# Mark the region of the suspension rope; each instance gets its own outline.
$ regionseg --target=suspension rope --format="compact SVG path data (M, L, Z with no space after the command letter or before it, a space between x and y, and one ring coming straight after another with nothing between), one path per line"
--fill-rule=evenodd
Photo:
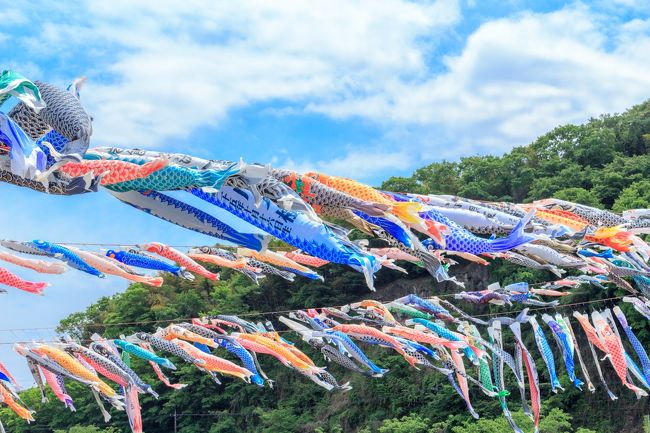
M121 326L145 324L168 323L191 321L194 318L177 318L175 319L170 319L143 321L122 322L105 324L84 324L83 327L98 327ZM528 308L529 311L540 311L552 309L557 309L608 302L622 299L625 296L616 296L600 299L576 302L561 305L540 307L532 308ZM236 314L238 317L245 317L266 315L285 314L293 312L301 311L308 308L303 309L281 310L255 313L255 312ZM26 328L0 329L3 332L8 332L42 330L54 330L54 327L42 327L38 328ZM501 313L486 313L471 316L476 318L503 316ZM527 308L505 312L505 317L516 316ZM8 345L18 343L26 343L29 341L6 341L0 343L0 345ZM345 305L340 306L316 307L317 309L324 308L340 308ZM274 331L281 333L294 331L288 330ZM85 340L82 342L89 342L93 340ZM58 340L50 340L53 342L58 342Z

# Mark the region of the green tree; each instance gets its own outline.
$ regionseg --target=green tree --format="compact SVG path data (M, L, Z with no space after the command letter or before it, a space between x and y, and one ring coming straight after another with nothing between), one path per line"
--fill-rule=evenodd
M93 425L89 426L74 426L66 430L54 430L54 433L119 433L119 430L117 428L113 427L100 428Z
M572 433L573 429L571 424L572 416L558 408L552 408L549 413L540 420L540 433Z
M650 181L645 180L636 182L623 190L613 206L614 211L621 212L627 209L646 208L650 206Z
M590 206L595 207L600 207L602 206L599 199L595 193L589 190L582 188L567 188L559 190L552 194L552 197L573 202L579 203Z
M482 418L476 421L469 421L460 426L451 428L453 433L500 433L512 430L503 416L494 419ZM552 408L549 413L540 419L539 429L540 433L575 433L571 423L572 416L557 408ZM533 423L527 416L520 412L514 412L512 415L515 422L525 433L533 430Z
M382 183L381 189L390 191L395 192L401 192L418 193L422 191L422 187L418 180L412 177L392 177Z
M460 187L460 176L461 170L459 164L455 162L442 161L431 164L415 171L413 177L421 187L421 192L432 194L450 194L457 195Z
M391 419L384 421L382 425L379 429L379 433L429 433L429 427L431 423L429 419L423 418L415 414L411 414L398 419Z

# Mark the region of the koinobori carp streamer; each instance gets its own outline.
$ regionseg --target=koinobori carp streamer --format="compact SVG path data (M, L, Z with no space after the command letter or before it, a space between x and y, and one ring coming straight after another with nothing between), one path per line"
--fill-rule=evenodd
M505 416L515 432L521 431L514 421L506 403L504 365L513 372L524 403L537 428L543 403L538 367L524 342L524 333L533 333L554 392L562 391L554 358L547 339L548 332L558 341L570 380L579 388L584 384L576 376L574 360L577 356L586 374L569 315L541 315L548 327L546 331L524 309L516 316L501 316L484 323L455 307L450 311L442 307L443 300L435 297L426 299L411 295L386 303L365 300L338 308L298 310L277 318L310 346L319 350L330 360L355 373L378 379L391 372L376 365L363 350L366 345L385 347L396 352L415 372L423 367L445 374L473 416L479 416L470 399L470 386L476 386L490 398L498 398ZM153 351L170 353L211 377L218 387L223 381L216 375L229 376L264 387L273 383L259 367L256 356L267 355L330 392L350 390L350 383L341 383L289 340L291 334L281 336L271 323L254 323L233 315L216 315L171 324L152 333L139 332L116 339L105 339L95 334L86 346L67 339L57 342L18 343L14 349L27 360L39 388L49 386L62 404L74 410L73 401L65 389L65 381L75 381L100 394L116 409L126 409L133 432L141 432L142 422L139 412L139 394L146 392L157 398L157 393L125 361L127 354L149 361L157 376L168 388L181 389L188 385L170 383L160 368L177 369L177 365ZM639 396L647 396L647 380L643 380L640 387L630 382L627 371L636 371L636 377L647 375L647 357L622 311L616 307L613 312L641 360L642 368L638 367L625 352L613 319L607 310L592 313L593 326L587 316L575 311L573 315L585 332L589 342L606 354L623 385ZM27 421L34 420L34 413L22 404L15 394L18 385L6 368L0 365L0 382L5 404ZM514 347L504 347L503 332L512 332ZM235 356L239 362L226 360L218 354L224 350ZM524 374L527 378L531 410L525 400ZM444 318L445 322L431 322L426 316ZM466 364L477 365L478 378ZM511 289L524 288L525 284L510 284ZM467 318L476 319L478 326L467 322ZM101 405L105 418L110 419L108 411ZM456 331L450 327L458 323Z

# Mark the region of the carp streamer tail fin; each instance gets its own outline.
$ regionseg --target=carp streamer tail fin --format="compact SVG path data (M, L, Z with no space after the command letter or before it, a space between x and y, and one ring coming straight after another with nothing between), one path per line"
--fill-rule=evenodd
M374 284L374 273L376 270L376 264L370 257L366 257L353 253L349 260L349 265L355 269L363 273L365 278L366 283L368 287L371 291L375 291Z
M378 226L395 239L404 245L409 248L414 248L412 240L412 235L401 223L398 218L392 222L390 215L386 215L386 217L372 217L360 211L354 210L353 213L369 223Z
M444 236L450 232L449 228L445 224L432 220L424 220L428 235L438 244L443 248L446 246L446 241Z
M182 266L176 274L179 277L185 279L189 281L193 281L195 280L195 276L188 271L185 270Z
M152 277L154 278L149 277L145 277L142 282L148 285L155 287L161 287L164 281L162 277Z
M43 294L43 290L50 285L49 283L45 282L23 282L21 286L23 289L29 292L41 295Z
M295 274L314 280L319 280L324 281L323 277L319 274L314 272L307 272L291 268L285 267L281 269L290 274ZM293 276L286 276L288 277L284 279L290 280L289 281L293 281Z
M402 221L408 224L420 225L422 222L422 218L418 215L422 208L422 204L417 202L398 202L391 205L391 209L392 213Z
M491 241L492 252L508 251L518 246L531 241L535 239L524 232L524 229L536 212L532 211L520 220L508 236Z
M424 267L429 273L429 274L437 279L438 282L443 281L449 278L449 276L446 272L439 259L433 255L427 252L421 252L420 258Z

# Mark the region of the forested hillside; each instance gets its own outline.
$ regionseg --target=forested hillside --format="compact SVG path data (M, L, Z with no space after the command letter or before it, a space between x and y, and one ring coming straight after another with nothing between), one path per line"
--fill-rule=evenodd
M475 393L475 407L482 420L474 421L443 375L411 369L400 356L375 347L367 352L381 366L392 369L384 378L353 377L332 363L327 369L337 378L351 381L353 389L345 393L329 393L271 359L261 358L264 370L275 382L275 388L260 388L227 378L220 387L193 367L178 363L180 369L169 376L175 381L189 384L181 391L168 390L157 379L148 364L133 359L134 369L160 392L160 400L142 396L143 418L146 433L181 432L185 433L264 432L497 433L509 431L497 401ZM475 199L521 201L526 202L550 196L614 210L650 206L650 101L619 115L606 115L582 125L565 125L552 130L527 146L517 147L504 156L471 156L456 162L436 162L416 170L411 177L391 177L381 186L386 190L459 195ZM209 313L247 314L247 319L258 321L274 320L263 312L343 304L369 297L386 300L406 292L436 294L454 289L435 282L418 267L407 265L408 276L384 269L378 274L377 293L369 293L361 275L338 265L323 268L324 282L301 279L292 284L269 276L257 287L240 274L221 270L222 281L216 283L202 279L191 283L171 278L159 289L133 284L125 292L102 300L62 321L58 331L86 340L95 332L110 338L140 330L153 330L174 321ZM564 373L559 377L566 391L552 395L545 372L540 375L543 412L542 433L642 432L643 415L650 410L648 399L637 400L632 393L625 391L609 370L605 372L619 399L611 402L599 386L594 394L575 390ZM0 415L9 433L56 431L83 433L128 432L125 414L115 413L109 428L105 425L90 392L71 382L69 388L79 412L71 413L52 396L49 403L42 404L37 389L26 390L22 395L27 404L37 410L37 422L29 426L13 417L8 409L0 409ZM496 261L487 270L475 264L460 264L451 271L475 286L482 282L549 281L551 275ZM562 301L568 303L622 294L612 286L606 291L583 287ZM650 346L650 326L626 304L623 308L642 342ZM517 395L508 400L517 422L530 433L533 424L519 411ZM326 364L320 355L310 351L294 334L286 337L295 342L320 365ZM466 309L473 313L503 312L508 309L493 306ZM530 333L525 333L527 343L534 347Z

